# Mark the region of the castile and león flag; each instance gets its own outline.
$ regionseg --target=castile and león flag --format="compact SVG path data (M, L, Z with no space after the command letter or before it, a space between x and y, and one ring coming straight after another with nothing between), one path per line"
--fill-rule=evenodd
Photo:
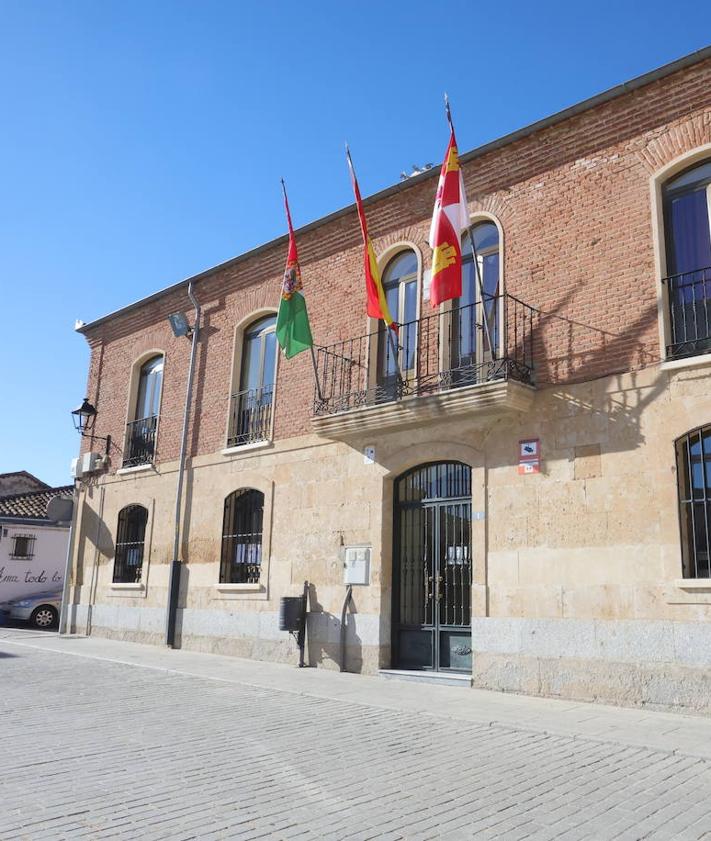
M469 229L469 217L462 173L460 166L454 129L448 102L445 96L447 116L450 129L450 139L439 177L429 238L429 243L433 252L430 297L432 306L436 308L444 301L460 297L462 292L462 257L461 238L463 233Z

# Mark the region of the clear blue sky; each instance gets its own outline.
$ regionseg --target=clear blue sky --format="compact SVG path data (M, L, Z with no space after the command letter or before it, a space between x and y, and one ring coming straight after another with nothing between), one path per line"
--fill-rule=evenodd
M349 139L365 196L394 183L404 168L441 159L447 141L441 93L450 92L461 149L472 148L706 45L711 39L711 4L700 0L595 3L545 2L337 2L86 1L0 1L0 89L2 97L0 224L0 270L5 346L0 417L0 472L26 468L50 483L64 483L79 443L68 413L84 396L88 355L84 339L72 330L76 317L88 321L284 233L278 177L286 177L297 227L352 202L342 143Z

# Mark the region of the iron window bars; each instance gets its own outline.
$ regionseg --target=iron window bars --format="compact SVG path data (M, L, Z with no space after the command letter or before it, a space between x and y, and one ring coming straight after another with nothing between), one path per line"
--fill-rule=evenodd
M232 447L269 440L271 432L272 406L274 385L267 385L260 388L244 390L231 395L228 447Z
M258 584L260 580L262 553L262 534L263 526L264 494L256 489L242 489L232 493L225 498L224 510L220 578L220 583L233 584L243 583Z
M155 446L158 416L155 415L129 422L126 427L126 432L123 464L123 468L138 466L152 463L155 455Z
M711 425L694 430L677 440L676 445L681 545L684 578L711 578Z
M147 509L140 505L134 504L125 507L119 512L115 553L113 579L113 583L140 583L142 578L142 567L144 554L145 532L148 513Z
M28 560L34 558L34 547L36 539L36 535L21 535L19 534L12 537L13 542L10 554L10 559L24 559Z
M663 279L662 283L666 285L670 332L670 342L666 349L668 358L678 358L710 352L711 348L711 267L676 274Z

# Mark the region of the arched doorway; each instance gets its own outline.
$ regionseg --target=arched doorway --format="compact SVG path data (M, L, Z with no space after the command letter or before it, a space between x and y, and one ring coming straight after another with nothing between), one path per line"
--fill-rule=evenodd
M438 462L416 467L395 481L393 576L393 639L394 667L403 669L471 672L471 596L472 574L471 541L471 467L458 462Z

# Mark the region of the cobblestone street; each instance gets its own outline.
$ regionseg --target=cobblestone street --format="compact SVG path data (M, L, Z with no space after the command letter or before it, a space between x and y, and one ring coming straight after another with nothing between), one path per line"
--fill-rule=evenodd
M698 839L711 836L710 721L696 718L488 694L460 688L397 684L385 680L237 661L186 652L169 652L105 641L74 639L3 629L0 633L0 680L3 722L1 839L15 839L330 839L556 839ZM501 708L501 719L491 720L490 710ZM568 732L554 732L558 719ZM262 673L265 685L253 685Z

